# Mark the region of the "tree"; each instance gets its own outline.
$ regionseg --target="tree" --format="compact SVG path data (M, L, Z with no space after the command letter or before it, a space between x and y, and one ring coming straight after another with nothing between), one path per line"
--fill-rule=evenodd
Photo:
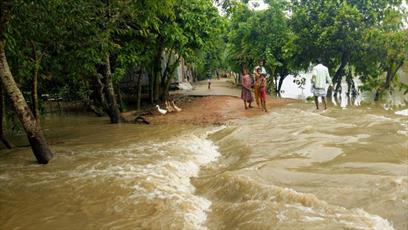
M6 148L11 149L13 146L6 138L4 134L3 124L4 120L5 112L5 104L4 100L3 91L1 84L0 85L0 138L1 142L5 145Z
M364 47L365 57L364 62L356 62L356 72L360 74L362 79L365 84L365 89L370 90L375 90L375 101L379 100L382 94L392 86L392 82L396 79L397 71L401 68L408 57L408 29L403 29L402 20L402 15L394 9L390 9L385 15L384 22L381 26L368 29L364 35Z
M10 19L11 15L12 2L9 0L5 0L0 3L0 77L4 87L10 97L17 112L19 119L25 130L34 154L39 164L47 164L52 159L53 155L47 143L40 125L34 117L15 81L9 68L5 52L5 47L6 43L5 36L7 25Z
M160 25L154 45L154 57L152 61L152 70L153 74L151 80L153 96L152 101L165 100L168 95L168 88L174 76L174 72L179 63L180 58L184 57L188 59L196 54L195 51L204 48L206 44L217 31L220 24L217 9L213 6L211 1L207 0L198 0L188 1L176 0L172 6L172 10L173 14L162 15L160 20L166 22ZM162 65L163 60L165 64Z
M230 10L231 18L231 22L229 30L228 43L228 47L231 60L236 63L235 70L245 67L252 68L259 63L260 60L265 60L265 65L275 81L270 81L271 85L270 88L279 92L274 84L279 74L281 77L280 86L289 71L290 56L285 50L286 44L290 39L290 29L287 23L288 20L284 13L285 7L284 2L272 0L267 2L269 3L269 8L262 11L250 11L247 6L241 3L235 3L234 7Z
M360 1L354 0L330 1L314 0L292 0L292 10L293 14L291 20L292 29L296 35L295 46L299 49L295 55L295 62L306 69L310 62L320 56L332 71L334 84L336 84L335 93L339 91L342 78L346 73L345 69L348 65L350 70L357 65L362 66L361 62L365 62L365 57L370 54L364 51L366 50L364 37L368 30L381 27L384 23L387 12L395 8L399 8L401 3L399 0Z

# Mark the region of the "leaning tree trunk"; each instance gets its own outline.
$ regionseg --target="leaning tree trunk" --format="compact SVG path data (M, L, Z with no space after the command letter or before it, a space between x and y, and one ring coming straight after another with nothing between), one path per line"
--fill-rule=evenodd
M13 146L5 137L4 133L3 124L5 112L5 105L4 100L2 86L0 82L0 138L3 143L4 144L6 148L10 149L14 147Z
M333 81L334 96L335 98L337 94L339 89L340 89L341 85L342 78L344 74L344 70L347 64L349 59L349 55L345 52L343 52L340 65L335 74L333 77L332 81ZM328 97L331 97L332 93L332 88L329 88L327 94Z
M106 91L108 102L108 108L110 111L110 117L111 123L119 123L120 121L120 113L115 94L112 76L111 70L110 59L109 53L106 57Z
M164 72L164 77L162 78L164 83L163 87L162 88L161 97L164 101L168 99L169 95L169 89L172 79L173 81L173 76L176 69L179 64L179 61L181 57L180 55L175 61L174 63L170 64L168 63ZM169 54L169 60L171 56Z
M46 164L52 159L53 155L47 143L41 127L37 122L33 114L27 104L12 75L8 65L5 53L5 44L3 40L0 40L0 77L6 91L10 97L16 110L18 117L24 128L31 146L34 154L39 164Z
M392 63L388 68L386 74L386 79L384 85L377 90L374 100L377 101L379 100L381 96L386 90L390 88L391 84L391 83L396 75L398 70L403 64L404 62L402 61L398 63Z

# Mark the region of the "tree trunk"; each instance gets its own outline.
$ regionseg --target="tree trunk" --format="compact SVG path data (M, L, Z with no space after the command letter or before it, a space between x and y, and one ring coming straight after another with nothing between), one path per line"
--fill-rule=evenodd
M98 72L95 76L98 84L99 85L98 94L100 102L105 111L105 112L109 113L108 108L108 103L106 102L105 91L105 84L103 82L103 76L99 73Z
M374 100L377 101L379 100L381 96L385 91L386 90L390 88L392 80L393 80L398 70L403 64L404 62L402 61L398 63L391 63L387 70L386 75L386 79L384 85L377 90Z
M159 49L156 54L156 56L154 62L154 69L153 94L153 100L155 103L159 101L161 93L161 86L162 64L162 49Z
M353 76L351 71L350 69L348 75L347 73L346 79L348 86L348 90L347 94L350 99L350 97L355 98L357 96L357 92L353 78Z
M39 164L46 164L52 159L53 155L47 143L41 127L37 122L26 102L22 94L13 78L8 65L5 53L5 45L4 41L0 39L0 77L5 89L10 97L16 110L18 117L24 128L28 137L31 146L34 154Z
M34 73L32 81L32 108L33 114L36 119L37 123L40 124L40 111L39 107L38 88L38 77L41 60L41 59L40 55L38 55L35 44L32 40L31 42L33 51L34 65Z
M120 121L120 114L115 94L114 89L112 77L110 62L110 58L109 53L106 57L106 91L108 102L108 109L110 112L110 117L111 123L119 123Z
M393 63L387 72L387 76L386 81L384 87L385 89L389 89L391 85L391 83L396 75L398 71L404 63L404 61L402 61L398 63Z
M140 67L140 68L137 81L137 109L140 113L141 105L142 89L142 84L141 80L143 76L144 70L143 72L143 67Z
M167 100L169 95L169 88L170 84L173 79L173 76L174 72L178 66L179 65L179 61L181 57L180 55L173 64L168 64L171 62L169 61L164 72L163 81L164 79L164 84L162 88L162 92L161 96L162 100ZM169 58L171 58L171 55L169 55Z
M281 89L284 81L286 77L287 76L283 76L283 75L279 78L278 91L278 96L281 97Z
M5 106L3 94L2 85L0 82L0 138L3 143L4 144L6 148L10 149L14 147L13 146L5 137L4 133L3 124L5 112Z
M335 88L334 92L334 96L336 96L341 85L342 76L344 75L344 70L348 62L348 55L345 53L343 53L342 56L341 63L335 74L332 79L334 88ZM330 88L329 87L327 94L328 97L331 97L332 93L332 89Z
M117 96L119 111L122 112L124 111L124 104L122 95L119 84L116 84L116 88Z
M339 93L341 94L342 89L341 84L343 76L344 75L340 75L338 79L337 78L337 83L333 83L335 86L334 95L332 96L337 97L338 92Z
M155 72L153 67L150 71L149 84L149 93L150 103L153 104L154 102L154 80Z
M153 100L154 102L158 102L160 97L160 78L161 74L160 73L160 69L156 69L154 77Z

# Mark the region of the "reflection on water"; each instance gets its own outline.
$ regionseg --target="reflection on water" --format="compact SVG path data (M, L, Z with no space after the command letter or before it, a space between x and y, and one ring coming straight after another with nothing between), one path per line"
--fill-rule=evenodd
M362 91L358 89L363 85L359 79L355 78L353 81L357 91L357 95L354 97L348 96L348 91L350 90L345 79L344 78L341 84L340 91L335 97L331 97L330 100L333 106L344 108L351 107L357 107L363 104L374 104L375 91ZM297 76L290 75L286 77L282 86L281 91L282 97L287 98L301 99L305 99L313 96L311 89L311 72L307 73L302 73ZM397 89L391 92L385 92L384 98L381 103L382 107L387 110L391 109L396 108L406 107L408 103L408 94L405 94ZM296 81L299 82L303 82L305 85L301 85L295 84L296 80L302 79L306 79L303 81ZM318 101L321 101L320 97Z
M0 152L0 229L380 229L408 229L408 117L404 115L406 110L389 111L373 106L351 107L345 110L340 107L331 107L325 111L315 112L312 104L297 103L274 109L269 113L255 118L238 120L227 126L205 128L187 125L142 126L129 124L111 125L104 119L80 117L50 118L43 122L57 157L48 166L34 164L30 148L21 148Z

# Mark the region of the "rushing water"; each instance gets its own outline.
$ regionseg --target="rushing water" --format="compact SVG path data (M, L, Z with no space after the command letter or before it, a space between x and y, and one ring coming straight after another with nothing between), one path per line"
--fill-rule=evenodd
M361 107L345 109L332 107L322 113L314 111L313 105L299 103L272 109L269 113L259 117L234 121L225 126L208 128L186 125L141 126L128 124L110 125L103 119L81 117L49 118L43 122L56 157L48 166L34 164L30 148L19 148L9 151L2 150L0 157L0 229L347 229L397 229L404 230L408 228L408 118L405 110L397 113L373 107Z

